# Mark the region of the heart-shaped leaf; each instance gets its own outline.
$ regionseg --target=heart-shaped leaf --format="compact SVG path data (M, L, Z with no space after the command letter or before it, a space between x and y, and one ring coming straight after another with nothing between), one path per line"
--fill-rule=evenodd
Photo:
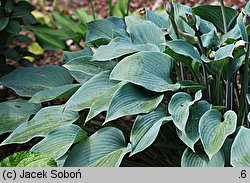
M171 117L167 117L167 108L162 103L157 109L153 111L148 114L142 115L137 116L137 117L133 125L130 136L130 140L132 148L131 156L137 153L142 151L151 145L155 140L159 132L160 128L163 123L171 120Z
M39 110L41 107L41 105L39 104L35 104L29 103L25 100L21 99L17 99L13 100L7 101L0 103L0 135L6 132L11 132L15 129L21 124L27 121L29 121L28 120L32 114L36 114Z
M130 144L127 144L124 137L122 132L118 129L113 127L106 127L101 129L85 140L75 146L71 151L68 156L64 165L66 167L115 167L119 166L125 154L131 150Z
M250 146L249 142L250 136L250 129L249 129L245 127L241 126L233 142L231 150L231 165L235 167L250 167Z
M192 100L192 97L187 93L183 92L179 92L173 95L170 101L168 106L168 110L172 117L175 125L179 130L183 132L185 131L185 127L188 120L190 107L196 102L201 99L202 95L201 91L198 91L195 95L194 100Z
M125 17L125 22L127 27L127 31L130 35L133 44L144 44L149 43L157 45L159 47L160 51L164 51L165 50L165 46L161 44L164 43L165 43L165 33L156 25L150 21L140 19L140 18L132 16L129 16Z
M222 151L217 152L210 161L204 151L198 150L195 154L191 149L187 148L184 152L182 156L181 162L181 166L184 167L224 167L225 163L224 161L224 157Z
M173 85L170 78L170 74L172 66L172 59L165 54L158 52L140 52L133 55L127 57L120 61L112 71L110 75L110 79L122 81L126 81L142 86L147 89L158 92L169 91L177 91L180 87L179 83Z
M56 167L57 165L55 161L50 157L49 156L42 153L35 152L21 151L23 152L19 152L12 154L14 155L9 156L0 162L0 167Z
M116 84L115 82L110 82L109 77L110 71L106 71L102 72L93 77L81 86L75 93L67 102L65 105L65 108L68 109L78 111L82 110L86 108L90 108L90 107L92 104L97 98L97 97Z
M51 131L55 128L59 127L64 125L71 124L76 121L79 117L78 113L77 113L73 111L63 110L63 106L51 106L42 109L29 121L25 123L23 123L15 129L11 135L0 144L1 145L3 145L15 143L23 143L28 141L34 137L41 136L39 137L43 137L45 136Z
M117 63L116 61L105 61L101 62L95 61L91 61L92 57L90 56L79 56L81 57L77 57L69 61L65 64L62 66L68 69L73 77L79 82L82 83L84 83L92 77L104 71L112 70L115 67Z
M158 95L154 96L150 95L147 90L146 90L141 87L136 86L130 83L124 85L117 91L113 97L109 106L105 122L108 122L116 119L123 116L132 115L142 113L147 113L157 108L157 107L163 99L163 94Z
M69 84L71 85L66 85L49 89L38 92L34 95L32 97L29 101L29 102L34 103L40 103L56 99L65 98L67 98L74 94L81 85L79 84Z
M107 45L103 45L99 47L95 53L92 58L92 60L101 61L106 61L111 60L115 58L118 58L122 56L134 53L141 51L160 51L158 47L155 45L150 43L142 44L134 44L126 39L120 38L118 37L113 40Z
M214 109L212 109L208 111L201 117L199 124L199 130L201 141L204 147L205 151L209 157L210 159L220 150L224 143L228 135L232 134L235 131L237 123L237 114L233 111L227 111L224 115L222 120L222 116L220 112Z
M70 74L65 68L58 66L45 66L43 67L38 67L40 68L32 67L20 67L14 71L0 79L3 85L14 90L18 95L28 97L32 97L35 93L48 89L65 85L70 84L74 81Z
M56 128L49 133L44 139L34 146L32 148L30 151L35 152L40 152L46 154L47 154L51 157L56 160L63 156L69 149L72 145L73 144L78 142L82 140L87 137L87 133L82 130L79 126L71 124L72 125L66 125Z
M189 115L188 120L185 127L185 131L181 131L177 129L177 133L180 139L190 148L194 151L194 145L199 139L199 121L203 114L209 110L211 109L211 105L206 101L202 100L204 101L199 101L198 103L193 105L190 110L190 114Z

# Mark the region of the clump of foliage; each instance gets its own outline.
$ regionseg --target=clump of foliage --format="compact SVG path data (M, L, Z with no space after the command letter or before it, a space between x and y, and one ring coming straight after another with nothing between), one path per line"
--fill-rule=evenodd
M250 146L248 142L250 135L249 123L250 119L249 110L249 54L250 2L238 16L237 11L224 5L221 0L221 6L203 5L192 8L173 2L169 3L166 7L166 13L159 15L145 9L146 19L131 16L127 16L123 19L112 17L106 19L93 21L87 24L86 44L88 48L75 52L65 52L66 63L62 66L48 66L37 68L20 68L0 79L3 85L12 89L23 98L7 101L0 104L0 134L12 132L10 136L3 141L0 146L17 143L24 143L37 136L46 137L29 151L47 154L64 166L170 166L199 167L250 166ZM41 103L62 98L70 98L65 104L41 108ZM98 114L105 116L104 120L97 118ZM130 121L126 120L126 116L135 119ZM72 84L74 79L80 84Z
M24 25L33 24L37 22L31 13L35 8L29 3L25 1L7 0L0 0L0 35L1 39L0 44L0 76L2 76L10 71L14 70L14 66L6 65L6 59L11 59L23 64L27 63L24 58L26 56L30 56L35 57L35 55L22 48L19 46L13 46L13 43L20 41L30 43L31 39L24 35L20 35L19 33Z

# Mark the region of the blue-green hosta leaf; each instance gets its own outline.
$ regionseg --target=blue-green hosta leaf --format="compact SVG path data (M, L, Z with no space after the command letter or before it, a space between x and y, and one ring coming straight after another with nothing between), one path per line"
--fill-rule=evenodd
M28 101L27 100L19 99L15 99L13 100L7 101L0 103L0 135L6 132L11 132L15 129L21 124L25 122L29 119L32 114L36 114L39 110L41 107L41 105L40 104L36 104L28 103Z
M134 53L141 51L160 51L158 47L155 45L150 43L142 44L134 44L131 42L122 38L118 38L120 37L116 38L107 45L103 45L99 47L95 53L92 58L92 60L101 61L106 61L111 60L115 58L118 58L122 56Z
M192 59L201 63L202 61L198 52L195 48L194 46L183 40L173 40L166 43L166 45L172 50L177 53L182 55L191 57Z
M160 28L169 28L170 24L168 16L168 14L164 12L165 13L161 15L155 14L155 13L151 11L146 8L145 7L146 15L146 20L148 20L152 22L158 26Z
M202 5L200 6L195 7L191 10L193 10L195 14L201 17L201 18L206 20L212 23L222 32L224 32L224 27L222 15L221 11L221 7L220 6L206 5ZM231 8L227 7L225 7L226 15L226 21L228 26L232 20L234 20L238 13L237 12L237 11Z
M126 81L142 86L147 89L158 92L169 91L177 91L180 87L179 83L173 85L170 78L170 74L172 66L172 59L165 54L158 52L140 52L133 55L127 57L120 61L112 71L110 75L110 79L122 81Z
M110 71L104 71L95 76L82 85L73 96L69 99L65 105L65 108L68 109L76 111L78 111L82 110L86 108L90 108L92 104L97 98L99 96L107 90L116 84L115 82L111 82L109 81L109 77Z
M36 93L43 90L49 89L55 87L71 84L73 81L73 79L70 74L65 68L58 66L46 66L42 67L38 67L40 68L32 67L21 67L17 69L9 74L1 78L0 79L3 85L14 90L18 95L27 97L31 97Z
M162 105L160 105L157 109L153 111L148 114L142 115L137 116L137 117L133 125L130 136L130 140L132 148L131 156L137 153L142 151L151 145L155 140L159 132L160 128L163 123L171 120L171 117L167 117L167 110L166 106Z
M42 153L36 152L23 151L15 153L12 155L7 157L3 160L0 163L0 167L56 167L57 165L55 161L50 157L49 156Z
M82 142L76 145L69 154L69 155L64 165L66 167L75 167L73 166L82 167L115 167L119 166L125 154L131 150L130 144L127 144L124 137L122 133L119 129L112 127L106 127L101 129L88 138Z
M180 31L188 33L189 35L193 36L195 35L195 31L180 17L186 17L186 13L192 13L192 9L189 7L181 4L174 1L172 2L174 9L174 17L177 27Z
M245 25L244 26L243 17L244 16L243 13L240 13L240 14L237 19L237 25L240 31L242 39L247 42L248 42L248 36Z
M91 48L85 48L85 49L78 51L73 51L75 52L69 51L64 51L63 53L64 61L65 59L67 63L68 62L76 58L80 57L87 56L91 57L93 54L93 50L92 52Z
M192 98L188 93L183 92L179 92L173 95L170 101L168 106L168 110L171 115L173 119L173 121L176 127L183 132L185 131L185 127L188 120L190 107L196 102L201 99L202 95L202 93L203 92L199 91L195 94L194 101Z
M220 60L228 57L233 58L233 56L234 44L230 44L228 45L227 45L223 47L222 47L215 52L215 60Z
M15 129L11 135L0 144L1 145L11 144L14 143L23 143L28 141L34 137L41 136L39 137L43 137L45 136L51 131L55 128L59 127L64 125L71 124L76 121L79 117L78 113L73 111L63 110L64 105L59 105L61 106L52 106L41 109L31 120L25 123L23 123Z
M67 68L71 74L78 82L83 83L84 83L92 77L104 71L111 70L114 68L117 63L116 61L104 61L106 62L91 61L92 57L90 56L80 56L82 57L77 57L64 64L63 67Z
M241 126L233 142L231 150L231 165L235 167L250 167L250 146L249 142L250 136L250 129L249 129L245 127Z
M194 151L194 145L199 139L199 121L203 114L209 110L211 109L211 105L207 102L203 100L204 101L200 101L196 104L194 104L190 110L190 114L189 115L188 120L185 127L185 131L181 131L177 129L177 133L180 139L190 148Z
M206 152L210 159L220 150L224 143L228 135L232 134L235 131L237 123L237 114L233 111L227 111L224 115L222 120L222 116L220 112L214 109L212 109L208 111L201 117L199 124L199 128L200 138L202 143L204 147L205 152Z
M132 16L128 16L124 18L127 26L127 31L130 35L133 44L144 44L149 43L157 45L159 47L160 51L164 51L165 47L163 44L164 42L165 44L165 33L156 25L152 22L151 21L143 20L137 17Z
M157 107L163 99L163 94L152 96L149 95L147 90L138 86L136 86L130 83L123 85L115 94L112 99L108 109L106 120L105 122L110 122L108 121L114 120L120 117L128 115L132 115L142 113L147 113L157 108Z
M208 47L208 46L212 47L213 46L217 46L218 44L218 40L219 40L215 30L212 30L212 31L206 34L203 34L202 38L201 36L203 47Z
M96 99L92 104L90 107L90 109L85 121L86 122L87 122L94 117L100 113L104 111L107 111L109 107L111 101L113 97L117 90L118 90L127 82L121 82L108 89L106 91L96 98Z
M203 56L202 57L203 61L208 63L208 65L209 69L212 73L221 75L223 71L228 69L228 65L230 61L230 58L233 58L234 44L229 44L229 45L219 48L215 53L215 60L210 60L207 58ZM233 67L237 67L237 64L236 66Z
M79 142L85 138L87 138L87 135L79 126L71 124L72 125L66 125L56 128L49 133L44 139L34 146L32 148L30 151L35 152L40 152L46 154L47 154L51 157L56 160L62 157L69 149L73 144Z
M40 103L56 99L65 98L67 98L74 94L77 89L82 85L79 84L69 84L71 85L66 85L53 88L45 90L38 92L34 95L32 97L29 101L29 102L34 103Z
M184 152L182 156L181 162L181 166L184 167L224 167L225 163L223 153L220 151L215 154L211 160L210 161L205 153L206 152L199 151L196 153L194 153L191 149L187 148Z
M120 37L127 37L127 35L124 21L123 20L116 17L108 17L110 18L100 20L96 20L89 23L87 25L89 31L86 36L86 42L87 42L100 45L109 43L115 36Z

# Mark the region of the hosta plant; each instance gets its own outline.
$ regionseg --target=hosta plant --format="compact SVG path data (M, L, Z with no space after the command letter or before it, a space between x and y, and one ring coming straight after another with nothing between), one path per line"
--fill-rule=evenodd
M112 16L106 19L93 21L87 24L88 30L85 41L88 47L83 50L75 52L65 52L65 64L61 66L47 66L39 68L20 68L1 78L2 84L14 90L21 98L0 103L1 119L0 133L11 133L0 145L19 144L26 142L35 137L45 137L40 142L32 147L30 151L46 154L53 158L61 166L168 166L201 167L250 166L250 146L248 141L250 137L249 120L249 68L250 2L239 15L236 10L225 6L221 0L221 6L203 5L192 8L173 2L167 4L165 14L156 14L144 8L145 17L126 16L123 20ZM50 101L62 98L68 98L65 104L42 107Z

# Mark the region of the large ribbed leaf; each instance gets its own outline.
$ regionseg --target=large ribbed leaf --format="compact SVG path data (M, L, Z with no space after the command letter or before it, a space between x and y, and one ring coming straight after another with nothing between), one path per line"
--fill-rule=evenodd
M1 145L3 145L15 143L23 143L28 141L34 137L41 136L39 137L43 137L45 136L51 131L55 128L59 127L64 125L71 124L77 120L79 116L77 112L64 110L62 105L59 106L52 106L41 109L31 120L25 123L23 123L15 129L11 135L0 144Z
M147 89L158 92L169 91L177 91L180 87L179 83L173 85L170 78L170 74L172 66L172 61L170 57L163 53L157 52L140 52L125 58L117 64L115 68L112 71L110 75L110 79L124 81L128 81L135 84L142 86Z
M221 11L221 7L220 6L206 5L202 5L200 6L194 7L193 10L195 14L201 17L201 18L213 23L221 32L224 32L224 27L222 15ZM231 8L227 7L225 7L226 22L228 26L230 24L232 20L234 20L238 13L237 12L237 11Z
M130 144L127 144L124 137L122 133L119 129L112 127L107 127L101 129L85 140L74 147L70 153L64 165L66 167L75 167L73 166L80 167L115 167L119 166L125 154L131 150Z
M151 21L143 20L137 17L132 16L128 16L124 18L127 26L127 30L130 35L131 39L134 44L144 44L149 43L157 45L160 49L160 51L164 51L165 47L162 43L165 43L165 33L156 25L152 22Z
M195 153L190 149L188 147L184 152L182 156L181 162L181 166L184 167L224 167L225 163L224 157L222 151L217 152L210 161L207 156L204 152L200 150Z
M155 45L150 43L142 44L134 44L131 42L125 39L121 38L117 37L119 38L114 39L112 42L107 45L100 46L95 53L92 58L92 60L103 61L107 61L116 58L126 55L134 53L141 51L160 51L158 47Z
M159 132L160 128L163 123L171 120L171 117L167 117L167 110L166 106L162 105L160 105L157 109L153 111L148 114L142 115L137 116L137 117L133 125L130 136L130 140L132 148L131 156L137 153L142 151L151 145L155 140Z
M199 91L195 94L194 101L192 98L188 93L183 92L179 92L173 95L170 101L168 106L168 110L171 115L173 119L173 121L176 127L183 132L185 131L185 127L188 120L190 107L196 102L201 99L202 95L201 91Z
M132 115L142 113L147 113L157 108L157 107L163 99L163 94L154 96L151 96L148 92L148 91L140 87L134 85L130 83L127 84L122 86L115 94L112 99L107 113L106 122L116 119L120 117L128 115Z
M86 108L90 108L90 107L92 104L97 98L100 95L108 89L116 84L117 83L111 82L109 80L109 76L110 72L108 71L104 71L97 75L92 78L82 85L73 96L69 99L65 105L65 108L68 109L72 110L79 111Z
M55 160L54 160L49 156L42 153L36 152L22 151L20 152L15 153L12 155L7 157L3 160L0 163L0 167L57 167Z
M100 113L104 111L107 111L111 101L116 91L120 89L125 83L126 82L121 82L108 89L106 91L96 98L96 99L92 104L89 111L88 116L86 118L85 122L87 122L94 117Z
M125 24L123 20L116 17L108 17L110 18L99 20L93 21L87 24L88 29L89 31L86 36L86 41L91 43L98 44L104 44L110 42L113 38L118 37L127 37L127 34L125 28Z
M194 46L183 40L173 40L166 43L166 45L172 50L177 53L182 55L191 57L194 60L199 62L203 62L202 61L198 52L195 48Z
M35 152L41 152L45 154L47 154L51 157L56 160L63 156L69 149L72 145L73 144L78 142L82 140L87 137L87 135L79 126L71 124L72 125L66 125L56 128L49 133L44 139L34 146L32 148L30 151Z
M208 111L201 117L199 124L199 130L201 141L204 147L205 152L206 152L210 159L220 150L224 143L228 135L232 134L235 131L237 123L237 114L233 111L227 111L224 115L222 120L222 114L218 111L213 109Z
M193 105L190 110L190 114L189 115L188 120L185 127L185 131L181 131L177 129L177 133L180 139L190 148L194 151L194 145L199 139L199 121L203 114L209 110L211 109L211 105L207 102L203 100L204 101L199 101L198 103Z
M250 167L250 146L249 142L250 136L250 129L249 129L245 127L241 126L233 142L231 150L231 165L235 167Z
M69 84L71 85L66 85L53 88L45 90L38 92L34 95L32 97L29 101L29 102L34 103L41 103L46 101L55 100L53 99L67 98L74 94L77 89L82 85L78 84Z
M164 14L159 14L159 15L154 13L154 12L151 11L146 8L145 7L146 15L146 19L152 22L158 26L158 27L163 28L169 28L170 24L169 17L168 19L168 14L164 12Z
M29 119L32 114L36 114L41 107L41 105L40 104L36 104L28 103L27 100L19 99L14 99L16 100L12 100L0 103L0 135L6 132L11 132L21 124L25 122Z
M63 66L69 70L71 74L78 82L83 83L90 79L92 77L101 72L113 69L117 63L116 61L104 61L106 62L91 61L92 57L90 56L80 56L82 57L77 57L71 60L65 64Z
M31 97L36 93L43 90L49 89L55 87L66 85L72 83L73 79L70 74L65 68L58 66L46 66L42 67L38 67L40 68L32 67L20 67L14 71L0 79L3 85L14 90L18 95L27 97Z

